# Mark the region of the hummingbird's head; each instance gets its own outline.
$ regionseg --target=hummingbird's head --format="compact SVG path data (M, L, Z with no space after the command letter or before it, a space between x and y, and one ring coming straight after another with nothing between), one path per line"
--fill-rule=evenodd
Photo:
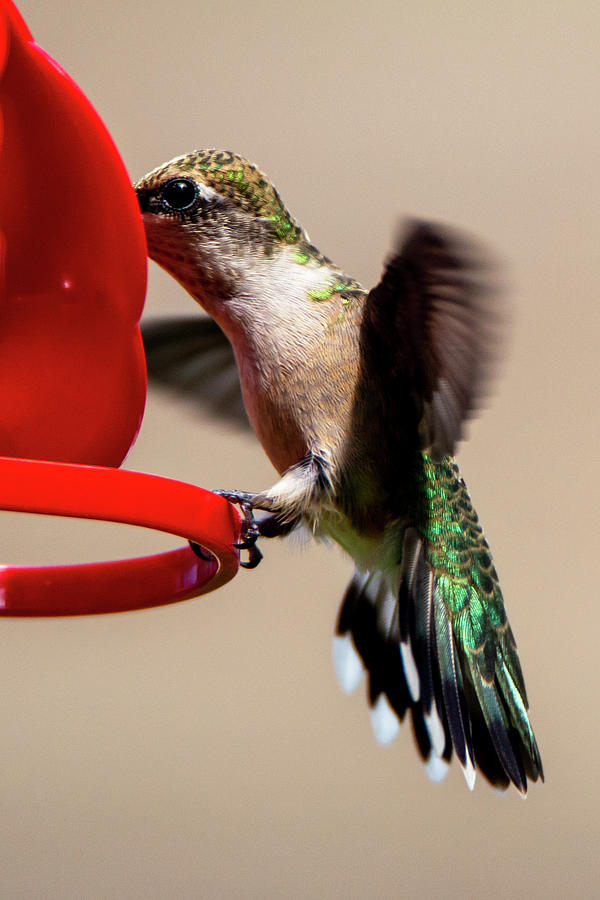
M145 225L149 256L169 272L209 310L215 299L223 300L249 271L259 271L283 249L308 240L307 235L287 211L274 187L258 169L244 158L227 151L203 150L176 158L145 175L135 186Z

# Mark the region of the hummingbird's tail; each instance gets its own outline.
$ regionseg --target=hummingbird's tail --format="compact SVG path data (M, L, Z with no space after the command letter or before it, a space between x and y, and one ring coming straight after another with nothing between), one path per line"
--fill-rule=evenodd
M366 667L372 722L377 740L385 744L392 740L409 710L417 746L432 780L442 780L454 751L463 769L468 786L473 788L476 766L493 785L504 790L511 782L525 795L528 780L544 779L541 760L529 717L526 692L513 634L506 618L502 596L488 546L464 484L455 465L447 458L437 463L424 456L419 478L419 501L414 526L405 529L400 570L395 576L378 571L356 572L348 588L340 612L334 647L334 659L341 686L348 691L357 686Z

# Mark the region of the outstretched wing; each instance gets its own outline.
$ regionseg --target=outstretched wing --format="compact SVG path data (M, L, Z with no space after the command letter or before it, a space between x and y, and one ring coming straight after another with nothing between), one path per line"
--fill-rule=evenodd
M211 414L242 428L250 430L243 402L237 368L232 348L227 338L216 323L208 316L197 316L162 318L142 323L142 332L150 380L171 390L178 396Z
M390 419L407 422L407 402L413 404L408 414L417 417L421 447L428 450L435 459L454 454L457 441L461 439L463 422L476 411L486 391L494 363L499 357L503 317L500 310L498 268L474 241L454 229L439 225L415 221L410 224L396 251L387 264L381 282L367 295L363 328L364 342L373 354L389 404Z

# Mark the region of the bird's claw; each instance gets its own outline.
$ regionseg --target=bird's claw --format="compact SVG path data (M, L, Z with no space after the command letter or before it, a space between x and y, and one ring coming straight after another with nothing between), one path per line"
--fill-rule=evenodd
M234 544L234 547L241 549L248 549L248 560L244 562L240 562L240 566L247 569L253 569L257 567L263 559L263 555L259 548L254 544L249 544L245 542L240 544Z
M228 500L239 507L243 517L241 531L241 540L233 545L237 550L248 550L248 561L240 562L240 566L247 569L257 568L264 555L256 545L260 532L259 526L254 517L254 512L252 503L253 495L247 492L231 490L215 490L214 492Z

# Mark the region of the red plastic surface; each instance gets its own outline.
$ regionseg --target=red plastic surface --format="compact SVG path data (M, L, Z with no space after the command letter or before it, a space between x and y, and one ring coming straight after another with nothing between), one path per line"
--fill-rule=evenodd
M0 505L2 509L90 518L146 526L193 540L213 554L213 560L202 560L188 547L137 559L68 566L31 567L0 567L0 615L73 615L112 612L155 606L190 598L225 584L238 571L239 553L231 546L240 539L240 518L234 507L223 498L196 486L157 476L124 470L5 458L0 458Z
M1 455L119 466L138 432L145 402L146 383L145 362L138 324L144 300L146 275L145 239L137 202L126 171L110 137L94 109L69 76L34 41L11 0L0 0L0 449Z
M203 561L188 546L151 557L75 566L0 567L0 615L66 615L122 611L183 600L225 584L238 570L239 555L232 545L239 539L239 515L227 501L195 486L163 478L104 467L120 465L140 427L146 395L145 359L138 324L144 301L146 278L146 244L138 204L129 178L111 138L87 99L62 68L36 44L11 0L0 1L0 457L0 508L125 522L159 529L196 541L214 555Z

